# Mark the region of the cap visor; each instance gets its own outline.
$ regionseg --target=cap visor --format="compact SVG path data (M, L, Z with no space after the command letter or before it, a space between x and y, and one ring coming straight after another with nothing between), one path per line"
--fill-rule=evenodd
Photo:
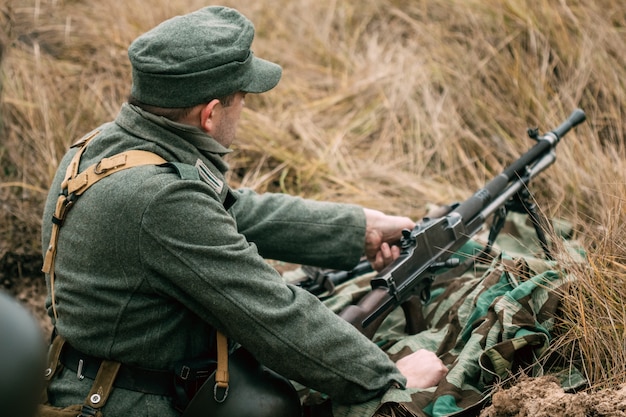
M282 75L282 68L277 64L254 56L250 70L252 71L253 75L252 80L241 90L248 93L262 93L270 90L278 84Z

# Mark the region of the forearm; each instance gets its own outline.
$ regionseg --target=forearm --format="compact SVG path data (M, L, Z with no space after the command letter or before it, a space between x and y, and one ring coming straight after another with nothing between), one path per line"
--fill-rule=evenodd
M236 219L239 232L246 236L247 240L255 243L263 257L282 261L340 269L349 269L355 265L363 254L365 238L365 216L362 208L354 205L320 202L279 194L268 193L260 195L247 190L237 190L238 201L231 210Z

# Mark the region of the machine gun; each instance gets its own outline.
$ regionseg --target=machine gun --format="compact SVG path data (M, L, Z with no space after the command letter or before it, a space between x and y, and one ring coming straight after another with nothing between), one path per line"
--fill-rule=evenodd
M348 306L340 313L341 317L353 325L362 333L371 339L382 322L396 307L401 306L405 314L408 334L414 334L421 330L421 308L430 299L430 287L437 273L457 265L459 260L451 256L481 230L489 216L494 215L485 253L490 252L491 247L504 223L508 211L524 211L530 216L545 253L550 256L544 232L547 223L538 214L527 187L531 180L551 165L556 159L555 148L562 137L571 129L585 120L585 113L578 108L557 128L539 137L538 130L529 130L529 136L537 142L532 148L468 199L457 205L447 214L438 218L425 218L411 230L404 230L401 240L401 252L399 258L376 275L371 281L372 290L361 299L358 304Z

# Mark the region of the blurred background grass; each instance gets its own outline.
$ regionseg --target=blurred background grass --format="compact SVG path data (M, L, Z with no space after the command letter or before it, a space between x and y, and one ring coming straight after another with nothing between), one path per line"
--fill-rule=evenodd
M533 183L532 190L543 213L572 222L576 236L589 252L589 265L579 266L562 253L559 260L579 278L565 298L555 351L583 369L595 388L626 382L626 240L626 53L626 8L617 0L559 2L543 0L363 0L355 3L332 0L239 0L219 3L237 8L254 22L258 33L252 47L257 55L281 64L285 75L277 88L263 95L248 97L234 153L229 158L231 183L264 191L282 191L307 197L354 203L420 219L429 203L444 204L466 198L533 144L526 134L527 127L538 127L542 133L555 127L578 106L587 113L587 122L568 134L559 146L557 163ZM211 2L173 0L106 2L71 0L6 0L0 7L0 46L2 51L0 165L0 264L5 287L24 277L40 279L40 235L42 204L59 159L73 141L101 123L113 119L129 91L131 77L125 48L135 37L165 19L203 7Z

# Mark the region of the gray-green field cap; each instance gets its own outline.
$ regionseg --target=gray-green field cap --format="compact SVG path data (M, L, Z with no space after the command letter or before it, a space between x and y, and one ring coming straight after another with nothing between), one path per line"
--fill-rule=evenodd
M238 92L261 93L276 87L283 71L279 65L256 57L250 49L254 36L254 26L245 16L231 8L211 6L189 14L175 17L164 22L139 37L131 43L128 53L132 68L133 83L131 93L137 99L146 104L162 107L176 108L189 107Z

